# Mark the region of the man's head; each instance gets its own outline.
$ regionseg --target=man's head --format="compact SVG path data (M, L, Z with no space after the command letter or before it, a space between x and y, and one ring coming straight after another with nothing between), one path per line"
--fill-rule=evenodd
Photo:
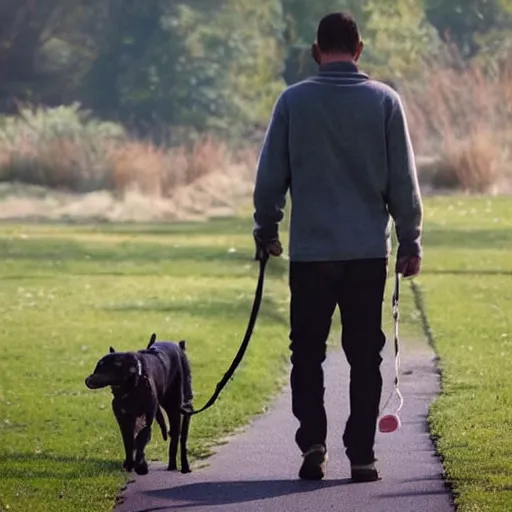
M357 25L353 17L348 14L341 12L326 15L320 22L318 28L316 41L312 48L313 59L320 65L332 62L349 61L357 62L363 50L363 43L361 39Z

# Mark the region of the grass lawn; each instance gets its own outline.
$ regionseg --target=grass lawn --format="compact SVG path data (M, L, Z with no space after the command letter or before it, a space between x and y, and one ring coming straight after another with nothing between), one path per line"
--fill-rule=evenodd
M187 339L197 406L204 402L231 361L244 332L254 292L257 266L252 260L251 224L247 217L196 224L162 225L0 225L0 440L0 511L111 511L117 493L127 478L120 468L123 447L110 407L109 391L90 392L82 382L111 344L119 351L142 348L153 331L164 339ZM414 284L436 348L442 359L444 393L432 408L431 423L462 511L512 511L512 331L509 323L512 316L512 201L508 199L443 198L426 200L425 271ZM193 458L205 457L213 444L263 410L286 376L288 357L287 288L286 261L273 261L269 272L262 315L244 363L214 409L193 420L190 443ZM404 285L401 299L402 339L420 337L420 312L414 308L412 289ZM148 451L152 459L165 459L166 448L156 429ZM385 328L391 333L391 317L386 307ZM393 291L390 279L387 296ZM334 329L331 344L338 337Z
M257 265L254 261L249 216L244 219L228 219L196 224L162 225L103 225L99 226L12 224L0 225L0 362L0 510L21 511L111 511L117 493L127 479L120 467L123 456L122 442L110 408L110 391L91 392L82 382L111 344L118 350L133 350L144 347L152 331L164 339L187 339L197 406L204 403L233 358L246 326L256 283ZM286 261L271 261L261 316L245 361L215 407L193 420L190 440L191 456L197 459L208 454L213 443L247 423L252 416L262 411L287 374L288 352L288 298ZM403 330L411 332L419 326L410 291L404 290ZM154 459L165 460L166 448L156 428L147 454ZM339 329L333 329L331 344L336 344ZM391 330L389 309L385 324Z
M118 351L144 348L153 331L162 339L187 339L197 406L204 403L233 358L246 326L256 284L257 264L252 261L251 226L250 221L224 220L201 224L166 226L100 226L0 225L0 467L0 510L21 511L111 511L117 493L127 478L120 468L123 456L122 442L110 408L111 395L108 390L93 392L85 388L84 379L112 343ZM266 285L265 302L251 347L233 382L226 389L216 407L193 420L190 439L191 457L204 457L213 441L243 424L254 414L261 412L282 381L288 357L287 297L286 262L273 260ZM166 457L166 446L155 428L148 456L162 461Z
M512 220L512 200L508 198L491 199L479 198L440 198L426 202L425 251L425 265L423 274L416 282L422 298L430 332L441 360L443 376L443 395L436 402L431 412L431 426L444 460L447 475L455 487L457 507L462 512L498 511L503 512L512 510Z

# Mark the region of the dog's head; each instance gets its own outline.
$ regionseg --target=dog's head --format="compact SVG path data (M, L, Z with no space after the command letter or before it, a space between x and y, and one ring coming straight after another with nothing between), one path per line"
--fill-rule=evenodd
M142 369L141 362L134 353L125 353L117 352L110 346L110 353L99 360L92 374L85 379L86 386L90 389L98 389L110 386L122 386L131 380L136 379L142 375Z

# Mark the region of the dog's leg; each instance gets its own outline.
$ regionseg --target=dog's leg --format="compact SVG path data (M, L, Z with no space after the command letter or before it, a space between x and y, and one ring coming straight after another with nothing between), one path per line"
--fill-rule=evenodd
M123 441L125 452L125 459L123 463L123 468L130 473L134 467L134 453L135 447L134 442L135 418L132 417L126 414L114 398L112 402L112 408L120 429Z
M165 409L169 418L169 424L170 428L169 433L170 438L169 451L168 470L173 471L177 470L177 454L179 441L181 422L181 414L179 408L175 404L176 401L165 405Z
M141 430L138 434L135 441L136 448L135 463L134 467L135 471L138 475L146 475L149 471L148 464L145 458L145 448L151 439L151 424L146 424Z
M145 449L151 438L151 428L159 407L157 399L155 395L151 394L147 404L147 408L144 414L145 421L145 425L138 433L135 442L136 447L135 466L135 472L139 475L145 475L149 472L148 464L145 458Z
M188 460L187 449L187 443L189 430L190 420L190 416L184 415L181 427L180 442L181 471L183 474L190 473L191 471Z
M156 412L156 421L158 424L161 430L162 436L164 441L167 441L167 435L165 419L160 408L160 406L158 406Z

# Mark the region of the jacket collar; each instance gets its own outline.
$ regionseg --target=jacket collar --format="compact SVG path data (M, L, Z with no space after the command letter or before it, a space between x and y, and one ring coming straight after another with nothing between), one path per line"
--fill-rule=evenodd
M368 78L368 75L362 73L357 65L353 62L343 61L339 61L321 65L318 74L321 76L346 76L351 77L356 76L360 78Z

